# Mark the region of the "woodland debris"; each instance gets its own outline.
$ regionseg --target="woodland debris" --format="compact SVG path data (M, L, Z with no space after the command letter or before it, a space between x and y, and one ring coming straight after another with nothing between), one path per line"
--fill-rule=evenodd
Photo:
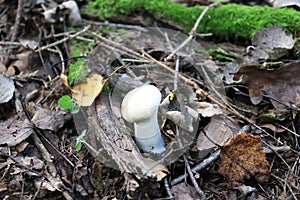
M284 65L279 68L274 70L270 70L260 69L255 66L246 66L241 68L238 73L236 77L240 77L242 74L242 83L248 86L251 102L255 105L259 104L263 99L264 96L269 98L275 108L280 111L285 111L288 109L293 108L297 109L300 103L300 81L299 77L300 69L300 61L295 61Z
M14 83L11 79L3 74L0 74L0 104L5 103L12 99L14 92L15 88Z
M220 165L219 172L227 177L231 182L232 186L240 186L244 179L248 179L253 176L258 182L262 183L268 181L270 173L270 165L266 159L266 152L261 146L261 138L244 133L242 133L237 135L228 142L222 147L220 158Z

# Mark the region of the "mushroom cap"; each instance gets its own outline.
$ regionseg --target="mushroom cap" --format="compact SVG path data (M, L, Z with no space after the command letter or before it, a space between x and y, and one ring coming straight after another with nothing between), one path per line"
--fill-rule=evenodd
M138 122L143 121L151 117L154 113L155 112L157 112L161 99L161 94L157 87L156 87L152 85L144 85L135 89L134 89L127 93L122 102L121 109L121 111L123 118L129 122Z

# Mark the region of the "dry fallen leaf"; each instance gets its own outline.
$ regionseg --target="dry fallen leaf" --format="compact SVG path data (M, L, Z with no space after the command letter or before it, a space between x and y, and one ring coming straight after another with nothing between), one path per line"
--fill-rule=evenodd
M62 127L63 127L64 124L71 119L71 115L67 112L65 110L61 110L51 111L46 109L40 108L42 109L37 110L34 115L32 119L32 121L35 125L37 127L43 130L47 130L56 131Z
M60 78L65 86L71 89L73 95L72 96L73 98L79 106L90 106L98 95L100 94L106 81L101 76L97 74L94 74L90 77L86 79L86 82L78 84L72 88L69 85L67 76L63 74L61 74Z
M15 88L14 83L10 78L2 74L0 74L0 104L3 103L5 103L12 99L14 92Z
M186 200L199 199L199 196L195 188L191 186L186 184L187 183L181 183L177 185L176 185L171 188L172 193L174 194L174 198L177 199L182 199Z
M261 183L267 181L269 177L270 173L270 166L266 158L266 152L261 146L261 138L246 133L242 133L237 135L224 145L221 152L220 157L221 162L220 163L219 173L225 175L231 182L234 187L240 185L239 182L243 182L244 179L248 179L253 175L257 181Z
M264 95L269 96L272 103L275 108L280 111L285 111L286 107L282 103L289 105L300 105L300 81L299 77L300 71L300 60L295 62L289 63L281 67L276 70L268 70L260 69L254 66L248 66L240 68L238 74L243 74L242 83L248 86L251 102L255 105L259 104L262 100ZM278 101L283 102L279 103Z
M105 82L101 76L97 74L93 74L91 77L87 78L86 82L77 85L72 88L73 99L75 99L78 105L81 106L90 106L93 102L94 100L101 92Z
M149 174L149 178L150 177L156 178L157 181L161 181L164 178L169 174L170 174L170 173L167 167L162 164L159 164L155 162L155 161L150 158L144 158L145 164L146 162L148 166L151 170L150 169L148 176Z
M254 50L255 52L257 48L259 51L263 51L267 53L267 59L275 60L287 54L289 50L293 48L295 41L292 34L288 34L284 28L279 26L271 26L262 29L256 32L253 38L252 43L256 48Z
M295 6L300 7L300 4L299 0L274 0L272 3L274 7L280 7L278 8L284 7Z
M235 135L231 129L231 128L235 128L237 125L233 124L231 121L220 116L214 116L211 121L204 129L205 134L201 132L198 137L196 146L199 151L199 156L201 157L205 157L212 149L212 148L216 147L216 144L221 145L222 145L227 141Z
M68 88L70 88L69 84L68 83L68 77L66 75L62 74L61 73L60 78L61 80L64 85Z
M0 136L1 140L0 141L0 145L7 145L10 147L14 146L20 143L30 136L33 132L32 126L29 122L28 120L20 121L22 120L14 120L11 118L10 118L5 121L1 122L0 123Z

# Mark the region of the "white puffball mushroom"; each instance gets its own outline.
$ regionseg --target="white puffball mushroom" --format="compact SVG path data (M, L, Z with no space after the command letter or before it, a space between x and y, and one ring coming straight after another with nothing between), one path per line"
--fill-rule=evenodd
M144 85L128 92L124 98L121 107L121 112L124 119L129 122L134 123L135 139L139 147L145 152L149 152L157 154L161 153L165 151L164 142L160 130L158 123L157 117L158 109L160 104L161 98L161 94L157 87L150 85Z

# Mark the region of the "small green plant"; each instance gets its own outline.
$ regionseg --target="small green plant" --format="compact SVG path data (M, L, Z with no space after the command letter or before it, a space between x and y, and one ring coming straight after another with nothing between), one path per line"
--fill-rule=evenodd
M70 110L71 114L77 114L79 111L79 107L77 103L76 105L76 103L69 95L65 95L60 98L58 103L61 108L68 110Z
M86 79L87 73L87 67L84 63L84 59L83 58L79 58L78 61L73 64L71 64L69 68L68 79L69 85L73 85L75 81L81 81Z
M77 152L79 152L82 148L83 143L85 145L96 154L97 154L97 151L89 144L85 141L84 137L86 136L86 132L88 131L84 130L76 139L76 142L75 147Z

